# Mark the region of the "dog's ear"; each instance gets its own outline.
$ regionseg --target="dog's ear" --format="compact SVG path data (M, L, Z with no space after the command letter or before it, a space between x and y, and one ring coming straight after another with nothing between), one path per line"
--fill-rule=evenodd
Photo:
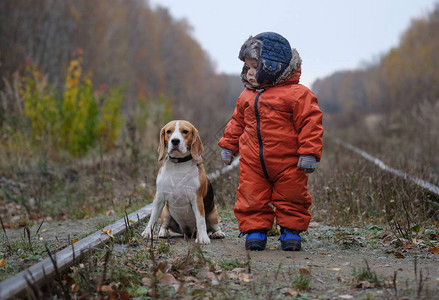
M199 159L204 149L200 136L197 129L195 128L193 128L192 140L191 147L191 154L194 159L197 160Z
M165 137L165 127L164 127L161 129L160 138L158 149L158 161L161 161L163 159L164 151L166 146Z

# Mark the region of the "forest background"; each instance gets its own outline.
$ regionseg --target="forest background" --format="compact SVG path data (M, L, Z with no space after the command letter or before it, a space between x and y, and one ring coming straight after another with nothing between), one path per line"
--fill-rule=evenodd
M186 119L195 124L211 154L216 152L217 137L230 117L242 86L238 76L215 73L213 62L191 35L190 24L183 20L174 20L165 8L152 8L143 0L71 1L44 0L40 1L5 0L0 3L0 203L3 222L12 227L42 218L51 219L82 218L103 213L111 214L145 205L145 198L151 199L157 167L156 152L159 129L170 119ZM316 94L324 114L325 148L331 143L330 138L338 137L370 153L390 165L435 184L439 183L439 100L439 5L427 15L413 21L401 38L398 46L357 70L341 71L313 83L311 88ZM401 186L383 188L382 182L374 191L362 186L371 185L371 178L352 171L353 165L343 166L342 155L334 157L328 150L326 158L334 165L315 174L312 186L316 211L331 202L334 212L344 212L348 220L358 220L352 212L357 210L366 219L379 218L388 220L388 204L396 199L402 200L398 209L409 210L411 215L437 218L437 198L433 195L413 194L403 187L404 195L394 194ZM340 220L337 213L331 214L324 214L333 220ZM382 204L377 202L370 206L371 198L384 199ZM228 197L223 203L233 203L234 197ZM208 168L219 166L213 162Z

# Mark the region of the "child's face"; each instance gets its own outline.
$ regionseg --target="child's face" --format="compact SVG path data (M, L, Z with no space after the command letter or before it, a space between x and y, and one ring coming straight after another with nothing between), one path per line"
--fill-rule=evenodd
M247 58L246 56L245 61L245 65L249 68L246 75L247 75L247 80L252 86L257 87L259 86L259 84L256 79L256 70L258 66L258 60L254 58Z

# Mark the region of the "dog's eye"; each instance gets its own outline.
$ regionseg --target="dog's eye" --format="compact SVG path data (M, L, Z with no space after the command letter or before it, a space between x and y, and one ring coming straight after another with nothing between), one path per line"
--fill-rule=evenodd
M171 134L173 132L171 130L167 130L166 132L167 134Z
M190 132L187 130L183 130L182 133L184 134L188 134Z

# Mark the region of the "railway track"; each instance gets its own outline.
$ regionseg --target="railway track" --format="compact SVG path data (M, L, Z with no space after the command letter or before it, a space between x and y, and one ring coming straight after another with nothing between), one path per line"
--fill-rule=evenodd
M54 254L12 277L0 283L0 299L12 299L26 294L29 289L35 289L54 279L57 273L61 273L77 262L85 255L109 241L111 237L104 232L111 232L112 235L117 235L126 231L129 226L135 226L149 217L152 207L152 203L108 226ZM336 143L351 151L356 153L385 171L412 182L425 189L439 196L439 187L423 180L387 166L383 162L358 148L339 139L329 137ZM232 164L207 175L210 180L214 180L222 175L231 171L240 165L237 157Z

